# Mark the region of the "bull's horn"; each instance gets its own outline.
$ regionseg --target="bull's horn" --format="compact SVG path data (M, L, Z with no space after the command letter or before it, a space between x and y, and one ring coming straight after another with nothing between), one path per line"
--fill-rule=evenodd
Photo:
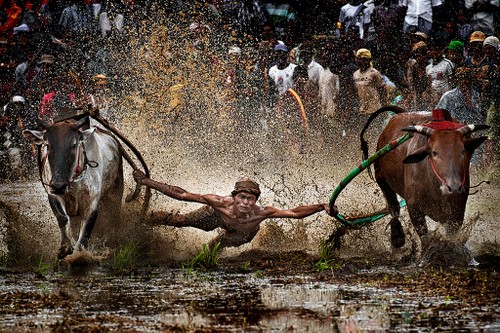
M41 119L40 118L36 118L35 121L38 126L43 129L47 129L49 126L50 125Z
M89 116L85 117L79 120L73 124L73 127L76 129L78 129L88 122L88 117Z
M459 128L458 131L464 136L476 131L488 129L490 128L490 126L483 124L476 125L474 124L470 124Z
M402 131L412 132L416 132L427 136L431 136L434 132L435 131L431 128L424 126L418 125L414 125L416 126L410 126L402 129Z

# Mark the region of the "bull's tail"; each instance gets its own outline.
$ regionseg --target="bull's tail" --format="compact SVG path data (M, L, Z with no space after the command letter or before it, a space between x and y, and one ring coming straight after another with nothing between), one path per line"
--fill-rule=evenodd
M363 160L366 160L368 157L368 143L364 138L364 134L368 128L375 118L377 118L380 114L389 111L398 114L407 112L406 110L396 106L389 105L382 107L370 115L366 123L360 133L360 144L363 155ZM370 166L367 167L370 178L374 179Z

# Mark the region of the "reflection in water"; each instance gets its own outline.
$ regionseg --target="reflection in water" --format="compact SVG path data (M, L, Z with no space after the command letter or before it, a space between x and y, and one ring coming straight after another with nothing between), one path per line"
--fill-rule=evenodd
M499 312L498 304L464 311L469 305L437 297L432 298L396 290L381 289L322 282L309 277L293 276L284 276L277 279L257 278L247 275L216 273L192 273L170 270L134 277L110 276L102 272L92 273L86 276L70 276L54 275L43 278L20 274L4 275L0 276L0 305L2 312L0 331L29 331L35 328L41 332L48 332L58 328L63 331L76 330L148 331L153 332L162 331L211 330L229 332L287 331L294 332L396 332L412 330L417 331L441 327L452 330L457 327L474 330L480 330L496 323L487 323L486 314Z
M350 304L348 305L342 305L340 309L340 315L336 319L337 324L340 332L386 332L390 327L390 317L383 305L368 305Z

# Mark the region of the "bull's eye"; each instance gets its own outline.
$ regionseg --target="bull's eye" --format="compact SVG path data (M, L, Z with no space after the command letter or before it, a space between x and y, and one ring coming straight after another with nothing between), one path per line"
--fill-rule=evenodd
M432 156L434 157L438 156L438 153L436 151L432 151Z
M75 144L77 143L73 144L71 148L72 150L76 150L77 148L77 144Z

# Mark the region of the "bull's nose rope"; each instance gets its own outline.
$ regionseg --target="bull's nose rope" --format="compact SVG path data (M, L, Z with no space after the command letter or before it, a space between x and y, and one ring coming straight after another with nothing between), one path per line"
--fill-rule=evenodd
M402 144L412 136L410 133L406 133L406 134L389 143L372 155L349 173L339 184L334 190L330 198L329 206L331 215L345 226L350 227L355 227L367 225L387 215L388 211L382 211L374 213L370 215L352 218L347 218L339 213L335 208L335 202L340 193L347 185L350 182L360 173L378 159L390 151ZM400 201L400 207L404 207L406 203L404 199Z

